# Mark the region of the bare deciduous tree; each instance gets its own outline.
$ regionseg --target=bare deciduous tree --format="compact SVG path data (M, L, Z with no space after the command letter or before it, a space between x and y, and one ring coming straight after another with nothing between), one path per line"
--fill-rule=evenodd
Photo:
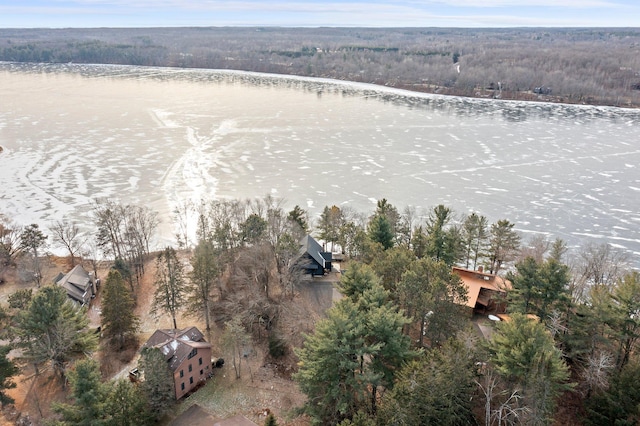
M115 260L121 259L127 265L136 281L140 279L144 273L144 258L150 253L151 243L159 222L156 212L146 207L131 205L124 205L112 200L96 200L94 208L94 213L96 217L96 223L98 230L97 240L104 253L111 256Z
M522 406L521 400L523 398L519 389L510 390L504 389L493 369L489 367L483 376L484 379L482 383L477 379L475 382L484 396L484 406L485 426L513 426L522 424L525 417L530 411L527 407Z
M232 358L232 364L234 368L236 379L241 379L241 363L246 347L250 341L250 337L243 325L239 317L235 317L225 324L225 330L222 336L222 345L226 352L230 354Z
M581 375L587 387L587 397L594 391L605 389L609 386L609 378L615 366L615 357L611 353L604 351L598 351L593 353L589 356L583 369Z
M190 219L194 211L194 204L189 200L185 200L177 203L173 211L173 217L176 228L176 239L179 248L187 248L191 246L189 225Z
M68 252L71 259L71 267L75 266L75 257L80 251L84 243L84 239L76 222L62 221L56 221L51 225L50 230L54 240L64 246Z
M604 285L607 289L611 289L615 284L625 273L628 269L629 265L629 257L626 253L616 249L605 243L599 245L588 242L579 252L577 258L573 262L572 273L572 281L570 285L570 289L573 300L578 301L583 301L587 300L590 288L597 285Z
M533 258L537 263L542 263L551 246L551 244L545 235L537 234L530 238L527 243L522 246L518 255L518 260L523 260L529 257Z
M0 215L0 282L2 282L2 275L7 267L14 263L20 252L20 236L22 232L22 228L14 223L6 219Z
M191 263L192 270L189 275L191 285L188 287L186 299L189 313L196 316L204 317L206 325L207 333L211 330L210 322L212 302L213 304L212 292L220 274L220 269L218 260L218 256L211 241L201 240L195 248Z

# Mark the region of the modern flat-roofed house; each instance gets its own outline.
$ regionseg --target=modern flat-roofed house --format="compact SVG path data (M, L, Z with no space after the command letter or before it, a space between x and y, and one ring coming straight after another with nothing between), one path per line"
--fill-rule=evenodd
M97 292L96 281L94 276L86 271L81 265L77 265L65 275L59 274L55 281L56 285L63 287L66 291L68 296L75 302L79 303L81 305L88 305Z
M300 240L300 249L294 263L294 267L298 268L304 272L313 276L319 276L324 275L325 272L330 272L332 267L332 253L324 251L321 245L310 235L307 235Z
M476 271L457 267L453 267L453 273L459 276L463 283L467 287L468 299L465 305L470 308L475 312L504 312L504 305L502 302L507 291L511 289L511 282L496 275L483 272L482 268Z
M175 396L178 400L188 393L202 382L206 381L212 370L211 360L212 348L211 344L205 341L202 333L195 327L180 329L157 329L141 348L158 348L163 354L174 379Z

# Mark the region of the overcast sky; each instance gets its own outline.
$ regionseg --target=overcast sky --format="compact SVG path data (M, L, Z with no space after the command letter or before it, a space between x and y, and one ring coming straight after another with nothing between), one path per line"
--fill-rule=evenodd
M356 26L383 27L506 27L523 26L565 27L640 27L640 0L405 0L401 1L361 0L242 0L238 1L228 0L0 0L0 28L121 27L182 26L271 26L306 27L329 26L352 27Z

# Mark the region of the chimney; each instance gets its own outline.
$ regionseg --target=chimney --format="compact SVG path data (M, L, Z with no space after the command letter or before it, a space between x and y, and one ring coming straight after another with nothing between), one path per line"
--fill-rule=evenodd
M483 273L483 266L481 265L479 266L478 267L478 271L479 273Z

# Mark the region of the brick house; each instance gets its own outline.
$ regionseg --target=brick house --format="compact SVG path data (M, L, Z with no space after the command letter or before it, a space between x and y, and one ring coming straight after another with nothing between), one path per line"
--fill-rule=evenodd
M173 376L176 401L181 398L207 379L212 371L211 357L212 351L212 345L206 342L202 333L195 326L183 329L157 329L142 347L144 348L157 347L163 354Z

